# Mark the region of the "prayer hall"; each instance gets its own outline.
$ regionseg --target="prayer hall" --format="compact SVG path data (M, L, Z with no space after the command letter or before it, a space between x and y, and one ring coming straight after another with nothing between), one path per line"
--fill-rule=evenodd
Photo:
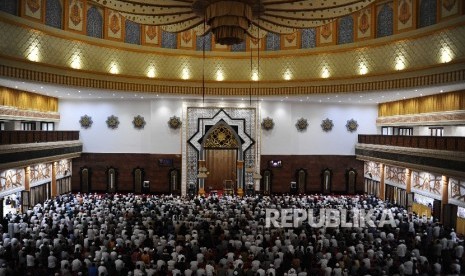
M45 276L127 276L266 276L465 275L465 1L441 0L0 0L0 275Z

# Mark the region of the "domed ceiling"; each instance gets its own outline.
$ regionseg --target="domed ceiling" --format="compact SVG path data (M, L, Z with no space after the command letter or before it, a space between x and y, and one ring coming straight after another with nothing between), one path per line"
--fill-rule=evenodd
M157 25L170 32L180 32L195 28L200 33L206 33L210 31L214 34L216 43L227 45L237 44L243 42L246 35L256 38L264 37L267 32L282 34L290 34L295 32L297 28L311 28L326 24L331 21L359 10L370 4L375 0L340 0L336 1L322 0L213 0L159 0L155 1L145 0L90 0L93 2L119 12L125 17L134 22L146 25Z

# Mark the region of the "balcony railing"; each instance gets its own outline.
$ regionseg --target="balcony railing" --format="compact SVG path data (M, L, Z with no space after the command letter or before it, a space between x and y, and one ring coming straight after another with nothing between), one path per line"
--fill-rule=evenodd
M70 141L79 140L79 131L0 131L0 145L16 144L37 143L49 142Z
M365 144L370 144L383 145L405 147L430 149L437 150L456 151L465 152L465 137L449 136L411 136L389 135L358 135L358 143Z

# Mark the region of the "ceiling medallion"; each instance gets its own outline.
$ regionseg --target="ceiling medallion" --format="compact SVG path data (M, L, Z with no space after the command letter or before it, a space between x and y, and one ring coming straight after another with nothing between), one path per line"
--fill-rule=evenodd
M138 129L143 129L146 123L144 117L143 117L139 115L135 117L134 116L133 122L132 122L135 128Z
M328 132L332 130L333 126L334 126L333 121L328 118L327 118L322 121L321 126L323 131Z
M307 120L308 119L300 118L295 125L297 129L297 130L302 132L302 131L306 130L309 124L308 124Z
M108 117L106 121L108 128L114 129L118 128L119 122L118 117L117 117L113 115L112 115Z
M181 127L182 123L179 117L173 116L172 118L171 116L168 122L169 127L173 129L177 129Z
M297 5L295 1L232 0L192 0L188 1L182 0L151 1L145 0L88 0L93 3L99 4L112 11L118 12L125 18L139 24L160 26L165 31L178 33L194 29L200 37L211 31L214 35L216 44L232 45L244 42L247 35L255 39L265 37L268 32L286 35L295 33L297 29L304 29L313 28L324 25L344 16L355 13L371 4L375 0L356 0L318 1L318 5L312 0L300 0Z
M346 127L348 131L352 132L356 131L359 125L358 124L356 120L352 119L351 119L347 121Z
M81 126L81 127L85 129L90 128L93 122L90 116L86 115L83 116L82 115L79 122Z
M272 118L268 117L264 118L261 124L261 125L263 129L268 131L269 130L273 129L274 127L274 123Z

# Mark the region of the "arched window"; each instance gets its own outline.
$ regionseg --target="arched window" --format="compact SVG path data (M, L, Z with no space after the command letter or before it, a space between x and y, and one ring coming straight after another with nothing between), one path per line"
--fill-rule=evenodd
M349 15L344 17L339 20L338 33L338 44L352 43L353 41L353 30L354 22L352 16Z
M175 49L177 48L177 34L175 33L164 31L162 29L162 40L161 42L162 48L166 48Z
M210 32L203 36L197 36L196 39L196 50L199 51L203 51L203 43L205 43L205 47L205 51L211 51L212 43L212 33ZM205 39L205 42L204 41Z
M87 35L93 37L99 38L103 38L103 18L101 13L98 9L97 7L93 6L87 11Z
M437 2L436 0L421 0L420 2L419 15L419 28L424 27L432 25L436 23Z
M46 8L45 23L46 25L54 27L60 29L62 28L62 19L63 11L61 3L59 0L47 0L46 3Z
M393 34L393 11L392 7L388 4L384 4L377 16L377 37L382 37L389 36Z
M141 36L140 31L140 25L137 23L127 20L126 19L125 26L125 42L127 43L136 44L140 44L140 40Z
M275 51L280 50L280 35L274 33L270 33L270 31L266 36L266 48L264 48L268 51Z
M316 33L314 28L310 28L312 29L302 29L301 32L301 47L302 49L311 48L315 48L316 46Z
M0 10L13 15L18 15L18 5L19 1L15 0L0 0Z

